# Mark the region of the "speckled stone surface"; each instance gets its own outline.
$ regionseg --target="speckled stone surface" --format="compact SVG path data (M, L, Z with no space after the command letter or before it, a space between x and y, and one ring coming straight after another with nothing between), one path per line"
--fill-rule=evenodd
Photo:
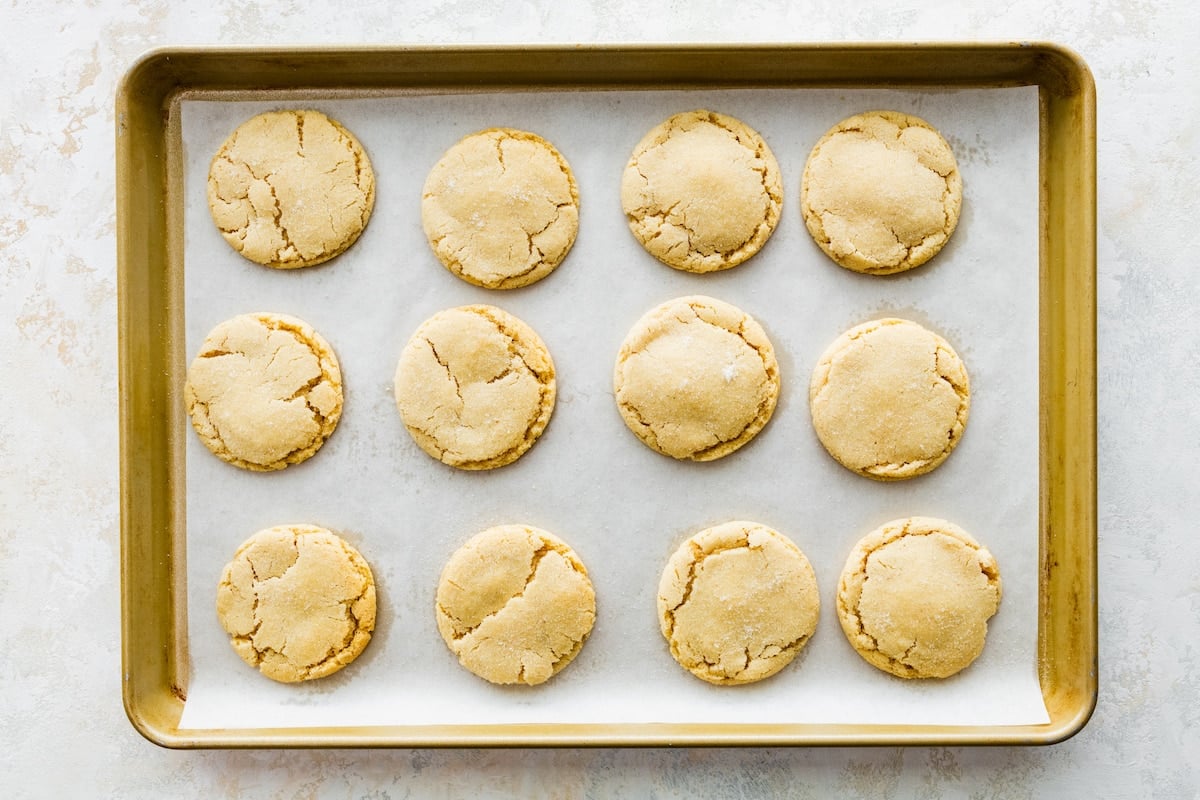
M1200 360L1195 357L1200 241L1195 188L1200 182L1200 51L1194 47L1200 7L1185 1L1093 0L986 2L749 2L727 7L715 0L660 4L599 0L570 10L549 0L414 3L401 14L383 2L218 0L206 5L96 0L85 3L5 3L0 14L0 359L4 372L0 434L0 770L8 797L298 797L309 798L542 797L907 798L1144 797L1195 798L1200 781L1200 543L1193 530L1200 508L1193 467L1200 442ZM776 41L1054 40L1078 50L1091 65L1098 84L1099 190L1100 701L1090 724L1071 741L1047 749L1000 748L297 752L169 752L143 741L122 714L119 659L117 400L113 97L120 77L140 53L154 46L216 44L645 41L740 41L766 36Z

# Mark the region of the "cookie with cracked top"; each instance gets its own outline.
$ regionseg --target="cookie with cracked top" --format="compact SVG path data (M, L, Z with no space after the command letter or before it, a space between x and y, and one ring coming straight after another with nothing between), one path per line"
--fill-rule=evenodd
M701 531L684 542L669 559L660 579L657 601L660 628L676 661L698 678L717 685L735 685L755 682L774 675L794 660L814 634L819 618L820 601L814 572L806 556L789 538L766 526L750 521L732 521Z
M238 656L270 679L288 684L332 675L356 659L369 643L376 619L376 594L373 576L368 563L354 547L328 529L306 524L276 526L257 532L243 543L223 571L217 590L216 610Z
M763 247L778 223L782 205L782 180L776 158L759 133L740 120L720 113L702 109L676 114L652 129L635 147L621 178L621 203L634 236L650 254L671 267L688 272L705 273L731 268L749 259Z
M873 111L846 118L824 134L811 151L804 170L801 189L801 211L808 230L819 247L835 262L852 271L883 276L908 270L927 262L943 248L956 228L962 205L962 181L953 152L941 134L922 118L896 111Z
M224 142L210 164L207 186L209 210L224 239L246 259L272 268L287 269L318 265L346 251L362 235L374 206L375 178L368 156L359 141L344 126L317 110L275 110L257 115L239 126Z
M587 571L577 554L563 541L549 532L522 523L493 527L472 537L448 559L437 586L435 610L438 630L463 667L479 677L496 684L540 685L566 667L581 651L593 627L596 614L595 593Z
M930 472L944 462L960 441L968 419L970 407L970 383L964 363L946 340L912 321L886 317L855 326L838 337L822 355L810 378L810 414L815 431L824 448L843 466L863 476L882 481L903 480Z
M914 517L890 521L863 537L850 552L839 581L836 604L839 621L849 642L864 660L881 670L902 678L946 678L963 670L979 657L985 646L988 620L999 610L1002 587L998 564L992 554L963 529L943 519Z
M303 461L313 456L335 430L343 408L342 377L338 361L330 344L304 321L284 314L260 312L240 315L220 323L206 337L188 370L183 398L195 432L208 449L227 463L252 471L275 471Z
M614 370L614 390L619 412L628 427L648 448L680 460L711 461L730 454L748 443L764 428L774 412L780 388L779 368L772 345L759 323L737 307L714 298L699 295L676 298L649 311L630 330L620 348Z
M577 236L579 213L579 198L575 178L565 158L549 142L530 132L508 128L492 128L466 136L450 148L431 169L423 187L421 209L423 230L436 256L450 272L470 283L489 289L508 289L526 286L547 277L565 259Z
M543 432L553 412L556 395L555 369L549 351L539 336L525 322L492 305L471 305L442 310L422 323L401 352L394 379L395 400L403 422L416 443L429 455L453 467L466 470L490 469L510 464L530 449Z

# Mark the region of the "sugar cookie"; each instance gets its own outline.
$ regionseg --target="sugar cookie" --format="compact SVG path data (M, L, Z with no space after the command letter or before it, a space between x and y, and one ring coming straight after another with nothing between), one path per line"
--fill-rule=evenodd
M740 120L713 111L697 110L672 116L652 130L636 145L622 176L621 203L634 236L655 258L677 269L703 274L739 265L759 251L776 228L782 205L782 181L776 158L760 135Z
M289 683L325 677L345 667L361 654L371 638L376 618L376 589L369 565L356 549L328 530L310 525L285 525L259 531L242 544L224 570L217 591L217 614L239 656L269 679Z
M772 676L792 661L812 637L818 621L820 604L814 571L802 551L787 537L757 522L733 521L701 531L684 542L669 560L660 580L657 602L661 630L670 645L671 654L681 666L707 682L720 685L751 683Z
M902 678L945 678L967 668L984 649L988 620L997 612L1002 594L998 565L992 554L958 526L940 519L915 517L891 521L865 536L851 551L840 579L837 596L837 610L842 629L855 650L873 666Z
M538 685L559 672L579 654L595 622L595 593L583 563L566 543L545 531L527 525L513 524L494 527L476 535L451 556L441 575L436 596L436 624L447 645L466 669L492 683Z
M361 236L374 206L375 181L370 162L359 141L340 124L316 110L284 110L259 114L238 127L225 141L211 162L207 186L209 207L213 219L225 240L247 259L269 267L286 269L318 265L344 252Z
M433 167L424 184L421 209L424 232L438 259L455 275L475 285L493 289L507 289L525 286L544 278L562 262L574 242L578 228L579 198L574 176L564 157L548 142L531 132L497 127L469 135L451 147Z
M879 480L902 480L926 473L940 465L957 445L967 422L970 406L970 387L965 367L951 346L941 337L912 322L887 317L858 325L844 333L828 347L814 370L810 385L810 408L813 425L822 444L838 462L861 475Z
M262 312L240 315L218 325L209 333L189 368L184 393L186 407L199 438L218 457L241 468L256 471L278 470L310 458L335 430L343 408L342 377L337 359L330 345L305 322L287 315Z
M685 296L665 303L648 312L633 327L620 348L614 372L614 390L621 415L629 429L654 450L674 458L707 461L730 454L751 440L766 424L775 409L780 386L779 370L772 346L761 326L751 317L728 303L705 296Z
M555 405L556 389L554 365L545 344L527 324L497 307L486 305L471 305L441 311L422 323L401 353L394 380L396 403L407 430L426 453L448 465L467 470L489 469L511 463L530 449L546 427Z
M943 248L957 225L962 203L962 181L952 149L935 129L919 117L893 111L876 111L852 116L833 127L816 143L807 161L802 179L801 211L813 239L832 260L851 271L880 275L897 273L923 264Z

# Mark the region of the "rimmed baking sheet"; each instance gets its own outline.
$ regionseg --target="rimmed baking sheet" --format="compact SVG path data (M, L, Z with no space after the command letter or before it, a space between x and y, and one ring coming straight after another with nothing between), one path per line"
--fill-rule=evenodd
M1038 201L1044 108L1038 88L804 89L772 87L623 91L619 85L602 92L554 91L255 92L238 94L189 92L174 97L176 218L180 272L169 376L175 383L205 332L226 316L259 309L305 317L335 345L345 371L348 403L339 429L315 459L281 473L255 476L219 463L196 441L182 412L172 407L171 453L184 467L171 489L181 518L173 541L186 552L186 571L173 574L177 613L177 688L186 695L177 735L226 744L344 741L346 730L370 744L400 743L429 725L451 733L430 743L468 743L499 732L503 743L584 741L626 730L609 741L742 741L756 731L800 743L808 731L859 730L864 741L885 731L974 733L1046 728L1045 577L1043 387L1044 205ZM629 324L661 299L692 293L710 294L741 306L764 324L780 356L784 390L776 416L756 442L713 464L680 464L648 451L623 428L611 397L611 362ZM211 227L202 188L209 158L231 128L260 109L318 107L342 121L364 141L379 180L376 211L360 243L327 266L287 273L264 270L234 255ZM948 517L970 530L998 556L1006 593L981 661L949 682L905 682L880 674L853 655L838 627L831 600L841 564L856 538L884 520L913 513ZM944 254L912 274L885 279L856 276L829 263L807 236L798 211L799 176L811 144L840 118L872 107L910 111L931 120L955 146L965 184L963 221ZM391 402L390 380L400 348L421 320L440 308L471 302L498 304L534 325L555 355L560 378L560 403L545 437L520 462L489 474L462 474L431 461L407 437ZM734 518L757 519L791 536L814 561L824 605L816 637L796 663L761 685L731 689L711 687L687 675L671 660L656 628L653 597L662 564L680 540L701 527ZM961 446L940 470L916 481L885 485L852 476L823 454L807 420L806 381L818 354L842 329L867 319L891 315L912 318L945 335L964 357L972 377L973 413ZM653 261L630 237L617 201L620 169L637 138L668 114L698 106L735 114L757 128L776 152L786 183L783 221L762 254L730 272L704 276L681 274ZM292 521L318 522L345 533L373 563L382 593L377 636L359 662L333 678L300 687L274 685L240 664L211 612L216 577L238 543L260 527ZM433 626L432 595L442 563L461 542L484 526L520 520L553 530L576 546L597 584L597 629L574 665L537 690L493 687L460 670ZM437 265L418 224L420 186L437 155L467 132L496 125L527 128L553 141L570 161L581 187L581 229L575 248L556 274L524 290L496 293L466 285Z

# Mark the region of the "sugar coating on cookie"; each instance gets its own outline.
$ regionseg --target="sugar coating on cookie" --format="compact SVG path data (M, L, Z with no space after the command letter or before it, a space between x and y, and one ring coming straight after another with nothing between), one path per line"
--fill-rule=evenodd
M943 463L959 441L967 423L970 406L970 388L966 367L951 346L941 337L915 323L893 317L866 322L845 332L829 346L814 369L810 385L810 409L813 426L823 446L839 463L861 475L883 481L908 479L926 473Z
M890 521L858 541L847 559L838 587L837 610L842 629L855 650L873 666L902 678L944 678L960 672L976 660L984 648L988 621L998 610L1002 591L998 565L992 554L961 528L944 520L921 516Z
M466 669L491 683L539 685L558 673L579 654L593 627L596 613L594 589L582 561L564 541L543 530L519 523L494 527L477 534L452 555L441 574L436 597L436 623L445 642Z
M814 240L829 257L845 268L864 273L883 275L901 272L925 263L942 249L957 225L962 205L962 181L953 152L940 133L919 117L894 111L875 111L848 117L828 131L813 148L805 166L801 190L801 213Z
M764 330L753 318L731 304L706 296L685 296L665 303L651 310L633 326L620 348L614 372L614 389L619 410L628 428L650 448L677 459L708 461L730 454L754 438L771 418L779 395L780 377L774 350Z
M677 662L694 675L716 685L746 684L770 677L791 662L810 640L818 623L820 603L815 574L806 556L790 539L770 528L754 522L733 521L701 531L684 542L670 558L659 583L657 603L660 627Z
M401 353L394 380L395 399L403 422L418 445L431 456L451 466L468 470L493 469L513 462L531 448L546 427L554 408L556 389L554 365L545 344L529 326L509 313L490 305L472 305L443 310L422 323Z
M700 274L734 267L757 253L772 234L779 219L782 203L782 179L775 157L761 136L739 119L707 110L697 110L674 115L651 130L635 147L622 176L621 201L632 233L651 255L674 268Z
M492 289L508 289L529 285L549 275L563 260L575 241L578 228L579 200L575 178L566 160L550 143L533 133L498 127L471 134L452 146L431 169L423 188L421 209L424 232L436 256L453 274L473 284Z
M238 127L222 145L210 164L207 188L210 212L216 225L227 242L247 259L272 268L288 269L321 264L347 250L362 234L374 207L375 179L368 156L356 138L339 123L316 110L283 110L259 114Z
M342 378L337 358L327 341L302 320L287 315L262 312L240 315L219 324L207 336L189 368L184 393L187 412L201 441L216 455L230 464L252 471L276 471L310 458L325 442L337 426L343 407Z
M273 527L254 534L240 546L222 574L217 591L217 614L238 656L269 678L286 684L329 676L352 662L367 646L376 621L376 591L369 564L354 547L332 532L316 526L300 524Z

